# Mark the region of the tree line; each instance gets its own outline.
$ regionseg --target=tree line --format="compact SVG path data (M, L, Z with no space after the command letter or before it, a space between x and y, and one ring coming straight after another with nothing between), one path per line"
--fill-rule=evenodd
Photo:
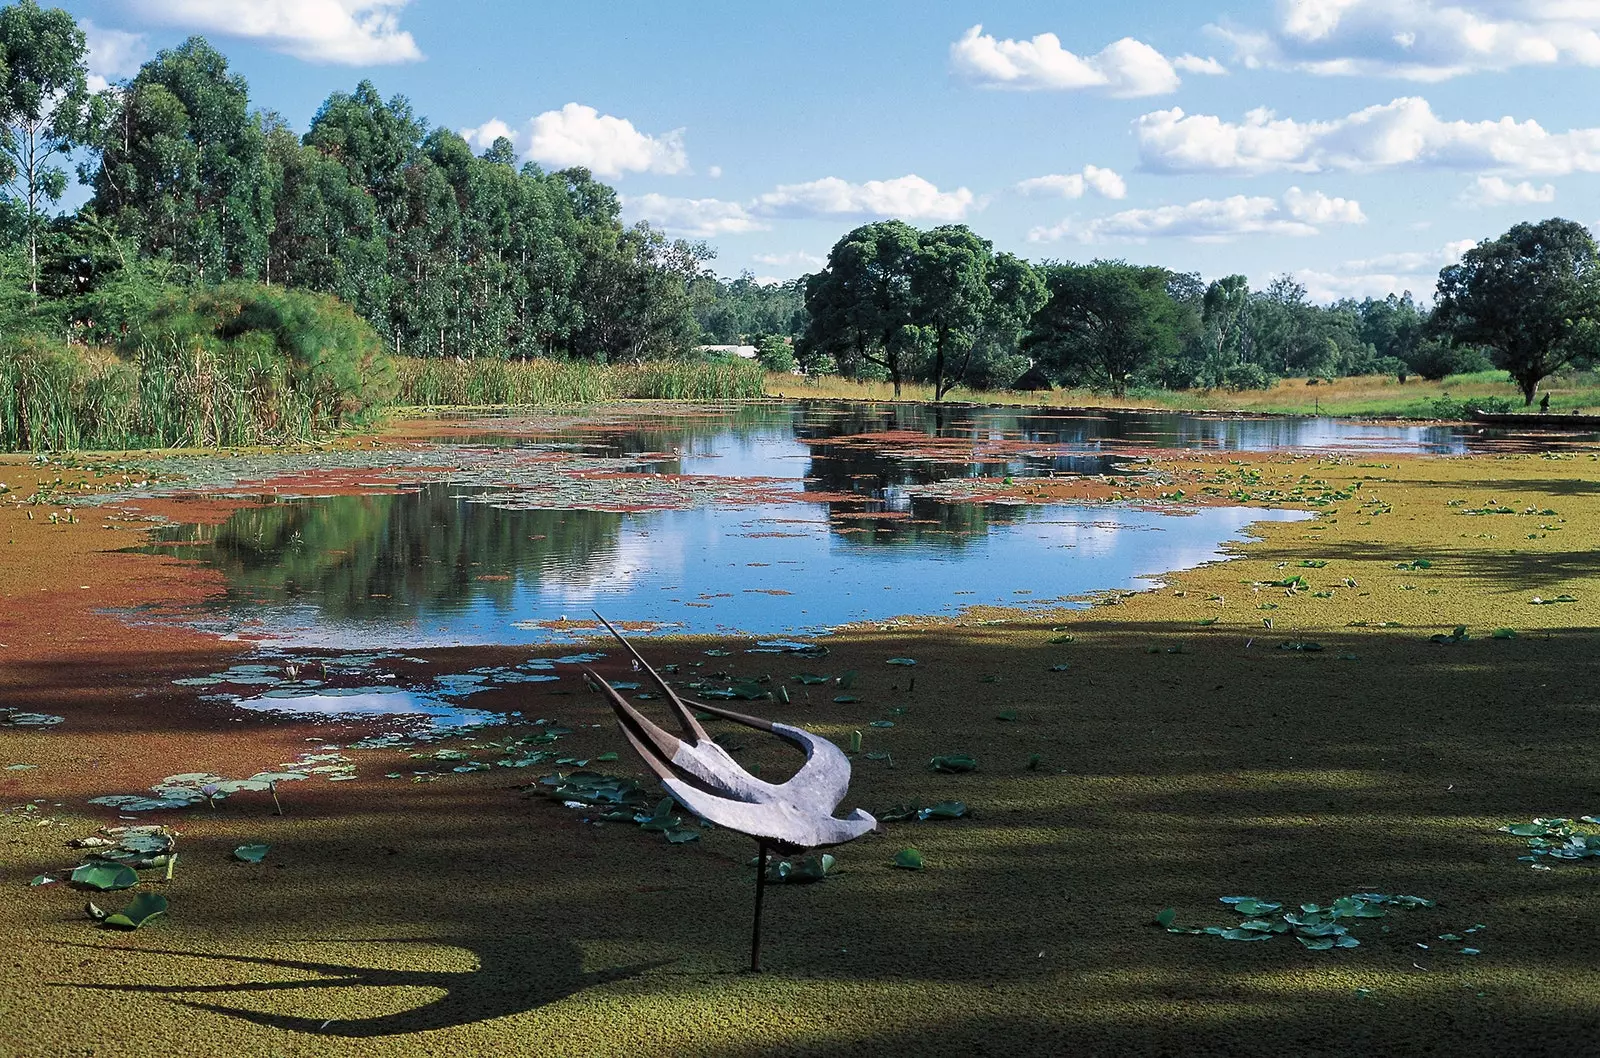
M172 292L247 283L327 295L350 307L391 354L472 358L570 357L615 362L688 355L699 342L754 342L768 366L930 384L941 398L954 387L1082 385L1123 393L1132 386L1260 388L1283 376L1329 377L1376 372L1433 377L1495 365L1510 372L1528 399L1549 372L1593 358L1598 253L1589 231L1567 220L1519 226L1441 273L1433 310L1406 295L1319 305L1289 276L1254 291L1242 275L1216 279L1118 260L1029 262L1001 251L963 224L921 230L896 219L863 225L841 237L818 272L781 285L715 276L710 249L622 219L617 193L580 167L551 172L523 163L504 137L477 154L459 134L431 126L402 95L385 98L369 81L327 97L304 133L250 99L248 83L201 37L160 52L129 79L95 94L88 91L84 34L67 13L23 0L0 9L0 280L0 334L47 332L87 346L122 347ZM54 217L72 166L92 194L80 210Z
M807 318L794 346L804 368L891 380L897 393L907 379L930 383L939 397L957 384L991 388L1072 385L1125 393L1130 387L1263 389L1282 377L1329 378L1370 373L1439 379L1451 374L1495 368L1506 370L1530 404L1541 380L1567 366L1589 366L1600 356L1600 253L1588 228L1560 218L1518 225L1496 240L1487 240L1441 271L1431 310L1408 294L1319 305L1288 275L1255 292L1241 275L1205 282L1199 275L1114 260L1031 264L1000 252L959 224L921 232L897 220L864 225L835 244L824 269L804 280Z

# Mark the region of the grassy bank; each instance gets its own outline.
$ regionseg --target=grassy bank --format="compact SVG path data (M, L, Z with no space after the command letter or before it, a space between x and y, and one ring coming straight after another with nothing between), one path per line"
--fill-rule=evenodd
M1502 404L1519 411L1523 402L1502 371L1450 376L1437 382L1413 378L1402 384L1393 376L1355 376L1326 382L1284 378L1267 390L1232 391L1223 389L1178 391L1138 388L1121 397L1086 389L1061 389L1045 392L957 390L946 399L984 404L1034 405L1044 407L1137 408L1158 410L1419 418L1458 418L1475 403L1490 410ZM856 382L836 377L810 378L772 373L767 380L768 396L880 401L895 399L889 383ZM1585 412L1600 407L1600 378L1591 372L1550 378L1544 390L1551 394L1551 412ZM904 385L900 400L933 401L932 386Z
M401 404L422 407L508 405L559 407L626 399L713 400L761 398L765 374L754 363L689 363L674 361L652 361L634 365L609 365L583 361L532 360L527 361L428 359L405 358L398 361Z

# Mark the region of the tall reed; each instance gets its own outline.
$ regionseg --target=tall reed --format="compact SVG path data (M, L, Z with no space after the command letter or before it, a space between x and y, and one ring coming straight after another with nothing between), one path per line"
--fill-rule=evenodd
M697 363L673 361L650 361L636 365L607 365L590 362L549 360L507 361L486 358L469 360L403 358L397 361L401 404L432 407L500 405L558 406L587 404L626 399L697 400L751 399L763 396L766 375L757 364L740 361L735 363Z
M121 449L163 447L203 447L308 441L320 427L311 395L293 384L286 364L269 351L243 343L223 347L157 342L145 344L131 357L25 337L0 345L0 448L15 450Z

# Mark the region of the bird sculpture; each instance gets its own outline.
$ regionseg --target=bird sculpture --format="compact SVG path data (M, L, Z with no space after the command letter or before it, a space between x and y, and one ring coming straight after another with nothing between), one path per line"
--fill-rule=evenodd
M789 854L842 844L875 830L876 818L858 808L842 819L833 814L847 792L851 769L847 756L831 742L805 730L680 697L615 627L597 613L601 622L660 691L686 737L675 736L650 721L593 670L584 671L608 699L630 744L675 800L704 820L755 838L760 849L757 878L756 919L752 941L752 971L760 971L760 923L768 850ZM808 759L786 782L771 784L750 774L707 734L689 707L775 735L805 750Z

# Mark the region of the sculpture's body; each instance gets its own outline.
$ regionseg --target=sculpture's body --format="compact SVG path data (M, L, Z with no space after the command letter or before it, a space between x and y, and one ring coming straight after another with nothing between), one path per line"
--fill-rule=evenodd
M805 730L693 701L686 703L603 616L600 621L625 648L633 660L662 693L689 742L666 732L645 717L606 681L587 669L588 676L607 696L629 742L676 800L701 818L755 838L761 847L752 969L759 970L760 909L768 847L789 853L841 844L874 830L877 820L859 808L843 819L832 816L848 789L851 768L847 757L836 745ZM688 706L774 734L806 750L807 762L786 782L773 785L750 774L705 732Z

